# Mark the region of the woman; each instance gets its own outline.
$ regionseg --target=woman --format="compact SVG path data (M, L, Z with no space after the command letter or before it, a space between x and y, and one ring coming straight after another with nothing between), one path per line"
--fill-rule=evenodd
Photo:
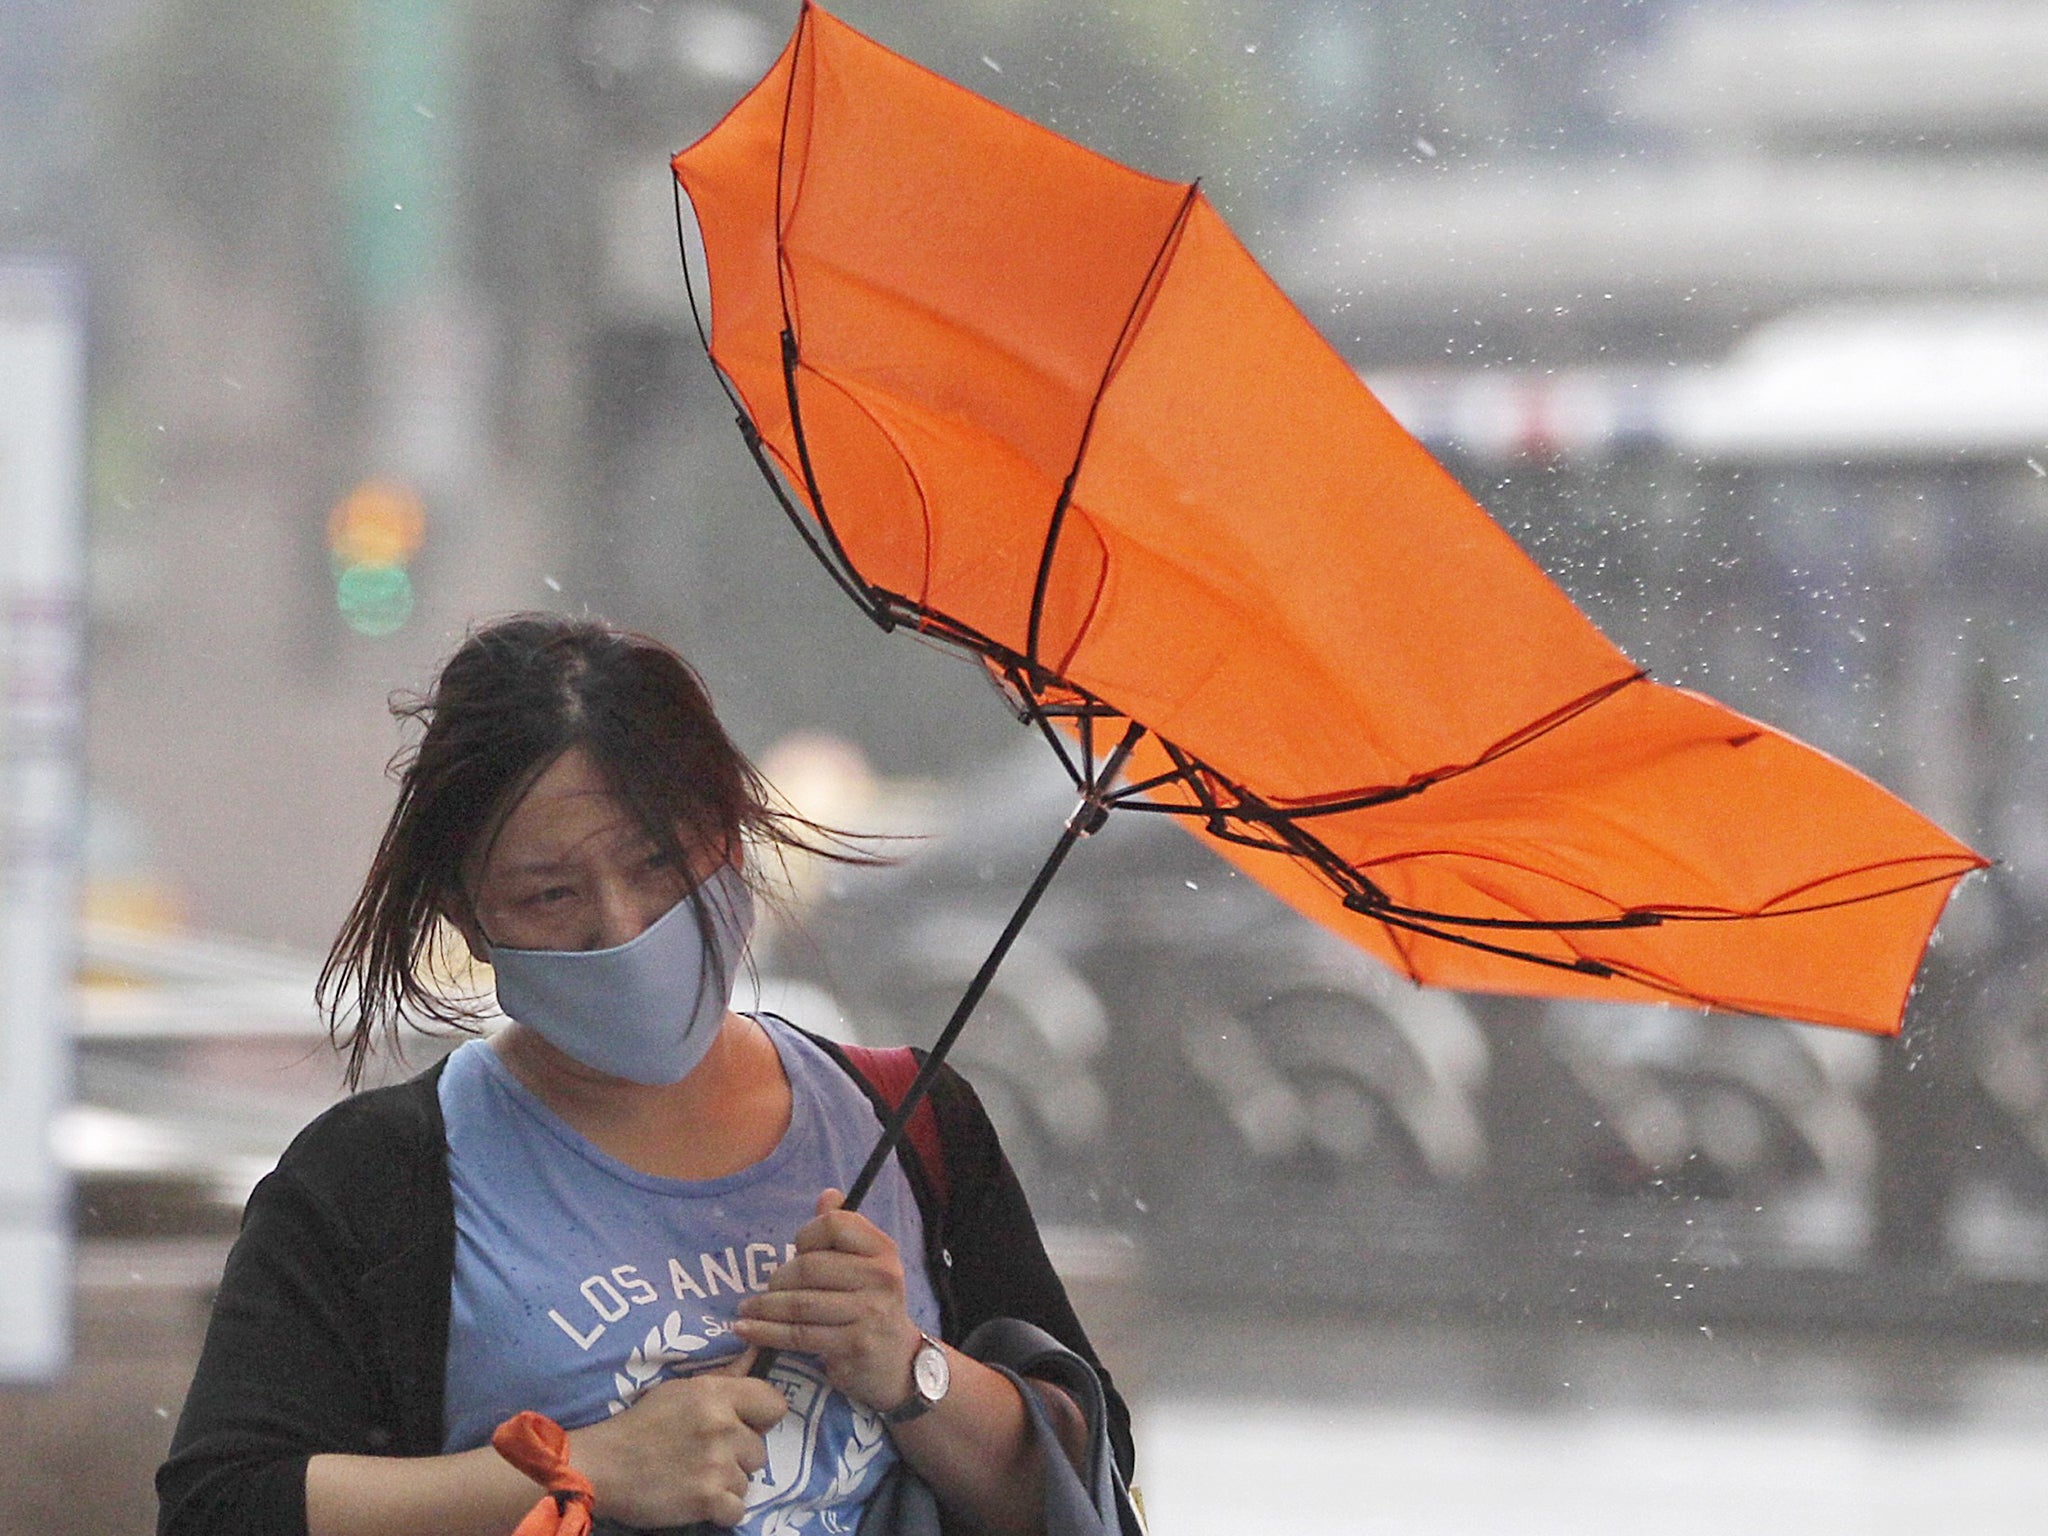
M535 1486L490 1448L493 1426L528 1408L560 1421L602 1518L649 1529L704 1520L763 1533L809 1526L849 1533L897 1462L926 1481L947 1515L996 1533L1038 1529L1044 1453L1017 1385L954 1347L987 1318L1017 1315L1094 1360L970 1089L948 1074L935 1092L947 1130L944 1206L893 1159L857 1213L839 1200L878 1132L872 1101L831 1048L777 1019L740 1017L724 1007L750 927L756 866L791 847L843 857L822 830L771 807L763 784L724 734L695 675L665 647L591 622L522 615L472 633L410 715L424 725L371 871L323 972L321 991L356 1085L372 1046L406 1015L467 1025L475 1005L435 991L427 964L444 921L493 972L508 1026L405 1085L358 1094L313 1122L252 1195L169 1458L158 1477L161 1532L464 1533L504 1536L535 1499ZM1061 1391L1033 1384L1065 1442L1077 1438L1078 1413ZM758 1348L785 1352L766 1382L744 1374ZM1119 1456L1128 1472L1127 1418L1112 1397Z

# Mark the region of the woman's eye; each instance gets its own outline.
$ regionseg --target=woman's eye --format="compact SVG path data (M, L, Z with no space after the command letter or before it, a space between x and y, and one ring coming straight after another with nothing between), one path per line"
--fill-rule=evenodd
M533 906L556 905L575 897L575 888L564 885L545 888L534 893L526 899L526 904Z
M667 852L655 852L644 857L639 863L638 874L639 878L667 883L673 881L680 861Z

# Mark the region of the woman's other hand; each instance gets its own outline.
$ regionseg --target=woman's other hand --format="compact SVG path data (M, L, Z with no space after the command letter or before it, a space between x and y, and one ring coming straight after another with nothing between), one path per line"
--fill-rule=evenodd
M746 1376L756 1353L750 1349L724 1369L658 1383L621 1414L571 1433L572 1461L593 1480L598 1511L630 1525L648 1527L676 1526L702 1520L730 1528L744 1519L748 1481L766 1462L765 1435L789 1410L783 1394L769 1383Z
M598 1513L630 1525L660 1528L706 1520L728 1528L743 1520L748 1479L765 1464L765 1435L788 1411L780 1391L745 1374L755 1355L750 1349L725 1369L658 1384L616 1417L569 1432L571 1464L593 1483ZM414 1536L430 1530L449 1536L503 1536L533 1507L537 1487L488 1445L471 1451L422 1458L319 1453L308 1461L305 1490L306 1527L312 1536Z
M765 1293L743 1299L734 1331L750 1345L819 1357L832 1386L857 1401L884 1412L899 1405L910 1390L910 1364L921 1335L907 1314L903 1266L895 1241L861 1213L843 1210L842 1192L828 1188L818 1199L816 1216L795 1233L796 1257L776 1270Z

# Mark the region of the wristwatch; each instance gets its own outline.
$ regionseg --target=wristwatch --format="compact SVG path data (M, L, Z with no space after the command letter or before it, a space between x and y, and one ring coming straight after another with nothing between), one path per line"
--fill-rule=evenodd
M947 1354L938 1341L920 1331L920 1343L911 1360L911 1392L902 1403L882 1414L883 1421L891 1426L907 1423L930 1411L945 1396L950 1384L950 1366Z

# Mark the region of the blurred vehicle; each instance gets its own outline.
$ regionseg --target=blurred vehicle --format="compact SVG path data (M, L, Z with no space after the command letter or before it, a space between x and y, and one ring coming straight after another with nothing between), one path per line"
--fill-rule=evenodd
M1890 1274L1875 1239L1881 1169L1880 1042L1850 1032L1669 1009L1468 997L1413 986L1279 903L1164 818L1122 813L1069 861L955 1051L985 1099L1035 1204L1054 1227L1120 1234L1139 1245L1154 1283L1171 1290L1424 1310L1473 1307L1655 1316L1678 1302L1692 1315L1897 1323L1927 1290ZM933 831L889 868L837 870L801 929L781 937L773 971L831 998L861 1040L925 1042L936 1034L1064 819L1073 791L1036 741L994 771L956 786ZM1943 1272L1937 1283L1967 1312L1968 1277ZM2017 1317L2015 1296L1977 1320L1994 1331Z
M74 1180L78 1227L84 1235L134 1236L232 1232L246 1196L302 1126L342 1095L341 1070L312 999L317 960L244 941L92 921L82 927L74 1099L52 1128L56 1152ZM449 1042L414 1037L404 1062L380 1060L372 1066L376 1081L417 1070L440 1056Z

